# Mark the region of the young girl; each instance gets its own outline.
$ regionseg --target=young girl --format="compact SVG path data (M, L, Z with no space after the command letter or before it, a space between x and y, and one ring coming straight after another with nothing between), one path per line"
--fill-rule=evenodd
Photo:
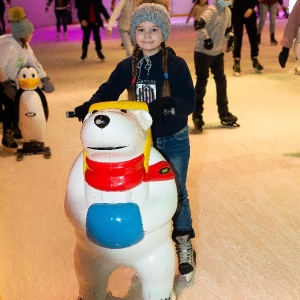
M175 241L179 265L179 272L190 281L195 268L195 252L192 246L191 239L195 236L192 224L191 212L186 187L186 181L190 152L190 147L187 121L189 116L195 109L195 92L190 72L185 61L176 55L171 48L167 48L165 44L168 39L170 31L170 19L169 14L164 6L154 3L144 3L135 10L132 16L130 29L132 38L136 44L132 57L126 59L120 62L110 76L107 82L103 83L89 101L75 108L76 114L80 121L83 121L92 103L113 100L117 100L126 88L129 93L129 100L143 101L148 103L151 116L153 120L152 130L154 145L162 153L172 166L175 173L178 192L178 209L173 218L174 229L172 235L173 240Z
M17 138L21 137L16 126L15 129L18 132L13 132L14 110L14 100L16 93L16 85L18 72L23 67L28 65L34 67L37 71L43 85L44 92L49 93L54 92L54 87L49 78L37 60L29 44L32 37L34 28L31 22L26 17L23 8L18 6L12 7L8 10L8 19L10 23L12 34L6 34L0 37L0 87L1 101L4 106L3 119L3 133L2 144L9 148L17 148L18 146L13 137Z
M206 0L193 0L194 4L191 9L187 18L186 22L187 24L192 17L194 20L194 21L200 18L201 15L207 7L208 5L208 1Z

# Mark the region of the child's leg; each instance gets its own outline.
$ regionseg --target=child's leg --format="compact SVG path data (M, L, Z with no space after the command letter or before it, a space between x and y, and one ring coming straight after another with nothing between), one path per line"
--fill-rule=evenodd
M211 64L211 69L216 85L217 99L217 103L219 116L221 116L228 113L228 109L227 88L227 82L226 77L224 71L224 53L221 53L221 54L215 57Z

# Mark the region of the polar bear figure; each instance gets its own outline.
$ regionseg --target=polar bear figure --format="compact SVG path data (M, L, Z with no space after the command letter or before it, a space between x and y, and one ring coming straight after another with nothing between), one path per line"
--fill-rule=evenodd
M68 180L65 201L65 209L67 217L75 229L76 239L75 256L75 269L79 286L79 295L78 300L106 300L108 280L113 271L122 266L134 269L141 283L143 299L163 300L176 299L173 289L175 270L175 254L171 236L172 218L177 208L177 194L173 171L163 157L152 145L150 126L152 122L147 106L144 102L126 101L109 101L92 105L83 123L81 131L81 139L84 151L78 156L71 169Z

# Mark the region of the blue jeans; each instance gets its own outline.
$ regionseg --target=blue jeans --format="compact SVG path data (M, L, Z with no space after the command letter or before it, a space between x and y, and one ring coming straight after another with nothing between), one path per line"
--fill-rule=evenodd
M170 164L175 174L176 186L177 184L178 201L177 210L173 218L173 226L175 230L180 231L188 231L192 230L192 222L190 206L186 186L187 173L190 156L189 127L185 126L182 130L173 135L156 139L154 142L154 146L160 151L165 158Z

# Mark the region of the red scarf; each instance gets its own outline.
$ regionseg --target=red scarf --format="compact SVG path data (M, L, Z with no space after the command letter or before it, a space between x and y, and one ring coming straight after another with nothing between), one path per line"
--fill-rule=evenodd
M172 179L174 178L174 174L169 165L166 161L161 161L149 167L149 170L147 174L144 167L144 155L142 154L136 158L124 162L110 163L96 162L91 160L87 157L86 159L87 167L85 174L85 181L91 186L96 189L106 191L125 191L134 188L143 182L154 181L160 181Z

